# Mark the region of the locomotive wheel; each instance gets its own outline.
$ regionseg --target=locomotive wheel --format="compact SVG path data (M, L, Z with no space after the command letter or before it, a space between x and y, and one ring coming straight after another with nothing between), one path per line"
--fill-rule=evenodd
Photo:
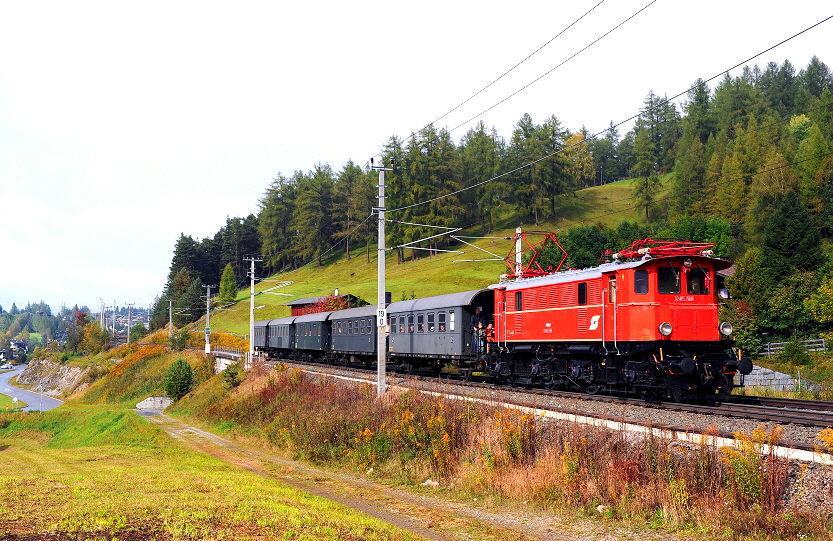
M551 375L544 379L542 383L543 387L547 390L551 390L555 388L556 387L556 383L554 377Z
M682 402L684 397L684 391L683 387L682 382L679 378L673 376L668 378L667 384L668 388L668 394L670 399L675 402Z
M652 401L657 399L659 395L659 391L654 388L650 388L640 387L636 389L638 396L646 401Z
M598 384L594 383L590 383L582 386L582 390L587 394L593 395L597 394L600 390L601 388Z
M467 382L472 380L472 370L464 369L460 371L463 378L463 380Z

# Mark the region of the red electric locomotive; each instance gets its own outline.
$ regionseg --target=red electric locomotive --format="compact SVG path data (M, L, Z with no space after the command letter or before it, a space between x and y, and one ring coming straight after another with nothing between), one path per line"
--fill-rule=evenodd
M721 402L731 393L736 373L748 374L753 367L749 359L737 357L728 338L732 331L731 323L718 321L719 298L726 292L718 287L717 272L731 266L728 262L712 257L711 244L646 240L634 242L630 249L614 254L610 261L588 270L543 271L533 258L524 269L518 260L514 272L493 286L495 342L485 361L496 378L515 383L541 385L546 388L577 388L591 394L603 389L634 392L646 399L669 397L676 401L689 399ZM523 232L516 234L518 254ZM554 235L547 236L557 244Z

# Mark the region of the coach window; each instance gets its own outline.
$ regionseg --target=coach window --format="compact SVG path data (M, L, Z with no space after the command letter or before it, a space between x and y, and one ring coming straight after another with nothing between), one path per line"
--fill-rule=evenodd
M647 270L636 270L634 276L634 293L639 294L647 294L649 291L649 286L648 277L649 275Z
M427 315L427 321L428 331L430 332L434 332L435 330L435 315L434 313L430 313L428 314Z
M413 314L409 314L408 317L408 332L413 334L414 330L414 318Z
M374 327L374 319L372 318L367 318L367 325L368 333L372 333L373 332L372 330Z
M450 312L449 313L449 331L454 331L455 329L455 316L456 312L452 311Z
M440 312L437 314L438 320L438 328L439 332L443 332L447 329L445 329L446 325L446 313L444 312Z
M577 288L578 286L578 305L587 305L587 282L579 282Z
M657 277L658 281L658 292L662 294L680 294L680 268L661 266L658 269Z
M424 323L424 314L418 314L417 317L417 332L424 332L425 328Z
M405 316L403 315L404 316L399 316L399 333L405 333Z
M520 291L516 291L515 296L515 307L516 311L520 311L523 309L522 306L522 292Z

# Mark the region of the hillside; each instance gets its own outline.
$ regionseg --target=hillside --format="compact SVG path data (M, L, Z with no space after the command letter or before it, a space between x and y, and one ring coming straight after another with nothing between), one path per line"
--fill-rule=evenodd
M371 244L371 262L367 264L364 246L351 250L351 260L346 260L342 249L326 258L321 268L316 267L314 262L299 270L277 274L258 282L256 289L256 320L285 317L290 314L289 308L280 305L294 299L330 295L337 287L342 294L349 293L375 304L377 294L377 277L376 246ZM417 297L477 289L496 282L508 269L503 261L455 262L459 260L490 259L490 255L469 246L462 245L458 248L465 253L442 253L430 257L419 251L417 259L410 259L412 253L406 250L406 262L397 265L395 253L389 252L386 261L386 289L391 292L394 301L413 295ZM630 204L632 178L578 191L575 196L561 198L556 209L557 219L544 221L539 225L523 224L524 230L562 233L575 226L600 224L613 227L625 220L644 223L644 216ZM490 238L471 241L480 248L504 258L512 249L512 242L504 239L513 235L518 224L517 216L508 205L497 208L500 218ZM249 330L249 289L240 290L237 304L227 310L213 312L211 318L212 331L247 334ZM465 231L459 235L483 236L478 226ZM666 175L661 195L666 193L670 175ZM285 282L293 282L267 293L262 293ZM195 329L204 326L204 316L195 325Z

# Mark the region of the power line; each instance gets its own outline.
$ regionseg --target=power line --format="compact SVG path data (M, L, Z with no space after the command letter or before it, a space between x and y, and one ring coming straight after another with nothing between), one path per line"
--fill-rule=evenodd
M469 101L477 96L507 75L544 48L557 38L563 34L602 4L605 0L601 0L589 10L571 23L549 40L522 60L481 89L447 112L432 122L423 127L424 128L436 123L450 114Z
M424 201L388 210L389 213L400 211L430 203L470 190L519 171L586 142L589 138L595 138L602 134L633 120L639 117L643 111L591 135L583 140L547 154L542 157L488 179L453 192ZM707 83L752 60L766 53L833 18L833 16L829 16L797 33L735 65L707 79L702 81L671 97L659 102L648 110L656 109L681 96L703 84Z

